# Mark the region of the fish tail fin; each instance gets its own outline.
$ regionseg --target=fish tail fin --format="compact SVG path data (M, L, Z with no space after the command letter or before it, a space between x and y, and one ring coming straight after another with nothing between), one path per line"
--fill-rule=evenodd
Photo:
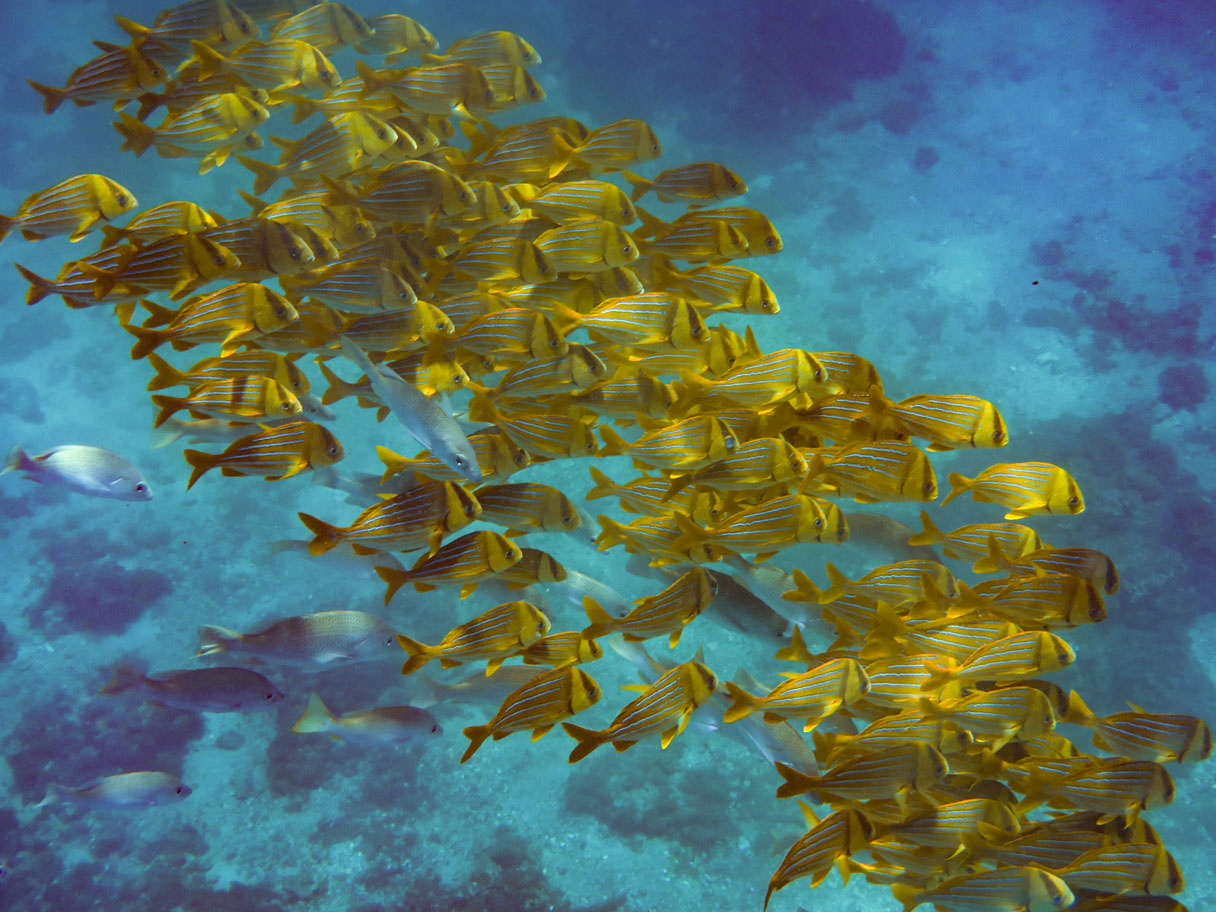
M44 798L34 807L39 808L60 802L60 796L64 790L62 786L56 783L49 783Z
M1080 695L1074 690L1070 690L1068 697L1067 709L1060 721L1089 727L1100 719L1083 701Z
M198 80L201 81L223 70L229 63L227 58L209 46L195 39L191 44L195 58L200 62Z
M17 220L13 217L0 215L0 242L2 242L11 232L16 224Z
M562 726L566 733L578 742L570 754L568 762L572 764L577 762L603 744L605 740L601 732L584 728L568 722L563 722Z
M708 390L712 389L714 383L706 378L688 371L680 371L680 383L676 385L676 397L671 409L672 414L683 414L703 397Z
M139 688L146 680L143 670L132 663L124 662L115 667L108 682L96 692L100 695L113 696L120 695Z
M398 633L397 638L398 643L409 656L402 668L402 675L410 674L430 661L434 656L435 650L427 645Z
M605 473L593 466L589 468L595 486L586 495L586 499L590 500L613 495L616 491L617 486Z
M943 500L941 504L943 507L949 503L958 496L968 490L973 483L973 479L968 478L957 472L951 472L948 476L948 481L951 486L951 490Z
M148 391L154 391L186 383L188 374L179 370L159 356L154 353L149 352L147 356L149 364L155 369L156 375L147 385Z
M794 626L790 645L783 647L776 652L774 657L778 660L802 662L808 665L814 665L814 657L809 651L806 645L799 626Z
M298 733L306 733L327 732L332 724L335 718L319 696L315 692L310 695L306 708L303 713L292 726L291 731Z
M123 144L119 147L121 151L131 150L139 158L155 141L157 133L154 128L122 111L119 121L113 122L114 127L123 138Z
M987 553L975 561L972 567L973 572L978 574L991 573L1003 570L1010 571L1009 561L1000 548L994 535L990 534L987 537Z
M114 19L119 28L126 32L132 39L139 40L146 40L153 30L149 28L120 15L115 15Z
M681 534L672 542L671 551L680 552L689 550L704 543L708 538L706 530L694 522L685 514L677 512L672 515Z
M322 174L318 176L327 192L327 200L330 205L346 205L357 206L360 200L358 194L348 187L326 175Z
M920 892L916 887L910 885L897 883L891 885L892 893L895 899L903 905L903 912L909 912L921 903Z
M599 456L610 456L619 455L627 451L629 444L608 425L603 425L599 430L605 446L600 450Z
M926 510L920 510L920 517L923 530L910 536L907 543L913 546L933 546L946 540L947 536L934 523Z
M26 297L26 305L33 305L51 294L57 293L55 284L33 272L20 264L13 264L21 275L30 285Z
M101 248L106 249L124 240L127 236L127 229L113 225L106 224L100 226L102 236Z
M314 538L309 545L309 553L314 556L325 553L337 545L342 539L341 529L325 522L307 513L299 512L297 515L307 528L314 534Z
M635 207L641 223L640 227L630 233L636 238L652 238L661 236L670 230L668 223L640 207Z
M201 476L217 465L220 459L218 455L191 449L187 449L182 452L184 457L191 466L193 470L187 484L187 491L191 488Z
M235 159L253 173L255 178L253 190L254 194L259 196L267 191L283 174L284 170L282 166L260 161L237 153Z
M818 779L807 775L781 762L776 762L776 769L785 781L778 789L777 798L783 798L805 793L812 790L818 783Z
M632 186L630 197L631 201L636 202L652 189L653 182L624 168L620 173L623 178Z
M67 90L54 88L45 85L32 80L26 80L43 98L43 109L45 113L50 114L54 112L69 96Z
M135 115L137 120L144 121L159 107L165 102L167 95L150 92L146 92L136 97L140 105Z
M825 571L829 581L829 587L825 590L821 591L818 599L821 604L826 604L834 601L844 594L847 585L849 581L831 562L826 562Z
M955 679L955 670L931 663L926 663L924 667L928 672L928 676L919 689L923 692L939 692Z
M745 717L754 712L757 698L733 682L727 681L724 685L733 701L731 706L724 712L723 721L729 723Z
M502 417L488 396L478 392L470 400L467 411L468 419L473 422L497 424L502 421Z
M357 385L344 380L335 373L323 362L319 362L319 367L323 377L330 384L321 399L323 405L329 405L356 393Z
M467 727L463 729L463 734L470 739L470 743L460 760L462 764L468 761L476 752L484 742L492 733L492 728L488 725L477 725Z
M816 604L821 604L821 598L823 592L802 570L795 568L792 573L796 589L783 593L782 598L788 601Z
M155 395L151 397L152 401L159 409L153 424L154 427L159 427L170 417L177 411L184 406L186 399L164 395Z
M303 95L290 92L282 92L277 95L279 101L293 104L292 123L297 124L306 120L319 110L320 106L318 102Z
M34 468L35 463L28 455L20 445L14 445L7 457L4 465L0 472L1 475L14 471L26 471Z
M385 471L381 479L382 485L392 477L406 470L412 460L381 445L377 445L376 450L378 456L385 465Z
M628 538L623 525L609 517L602 514L596 517L600 524L602 530L596 540L597 549L603 551L619 545L627 544Z
M589 626L582 631L584 637L591 639L608 634L616 628L616 620L593 598L589 596L584 596L583 601L584 610L590 622Z
M153 301L144 298L141 303L148 312L149 316L145 321L145 326L156 327L162 326L171 322L177 315L177 311L172 308L165 307Z
M228 651L231 645L239 641L242 635L230 629L217 626L205 625L198 628L199 647L195 657L200 657Z
M184 431L177 423L172 424L168 424L153 428L150 434L149 441L149 449L155 449L162 448L179 439L184 435Z
M127 320L120 320L121 327L136 337L136 342L131 349L130 356L132 360L139 360L148 356L166 340L166 333L162 330L133 325ZM164 388L160 386L155 387L149 386L149 389ZM174 383L169 383L165 386L177 385Z
M694 481L692 473L689 473L673 478L670 485L665 493L665 498L669 500L684 489Z
M411 580L411 572L392 567L375 566L375 572L387 585L384 604L387 606L400 588Z

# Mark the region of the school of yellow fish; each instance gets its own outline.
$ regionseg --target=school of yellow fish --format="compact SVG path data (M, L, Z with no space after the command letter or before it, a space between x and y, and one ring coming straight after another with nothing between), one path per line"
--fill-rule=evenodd
M105 44L58 89L35 83L49 113L63 103L114 105L123 149L250 170L249 215L224 217L185 200L140 209L131 193L104 175L80 174L30 196L0 227L32 239L102 233L100 248L47 279L21 267L32 303L57 294L72 308L111 306L154 371L154 397L160 434L222 445L221 452L186 450L191 486L208 471L278 480L309 471L365 507L356 516L301 516L313 556L341 547L372 562L388 589L450 587L453 628L438 644L421 643L358 611L293 617L253 635L203 627L200 654L237 653L303 666L390 650L404 657L404 675L427 665L473 665L514 685L491 719L467 729L466 762L488 740L528 731L534 741L559 724L574 741L571 764L609 742L619 752L652 738L664 749L695 718L749 734L779 773L778 799L797 796L807 827L771 876L763 904L796 879L819 885L833 870L888 885L904 909L1181 911L1182 873L1143 813L1174 800L1169 764L1207 759L1213 735L1202 719L1138 708L1102 717L1043 676L1075 661L1066 630L1102 620L1119 576L1107 555L1085 548L1051 548L1021 519L1083 512L1083 492L1063 467L1037 462L993 465L972 479L952 473L943 505L964 494L1004 509L1003 520L942 530L926 512L905 545L933 548L985 580L970 586L937 559L901 559L851 580L828 562L828 588L764 561L799 543L843 544L850 538L849 503L938 500L931 452L1005 446L1009 436L996 406L974 396L931 393L888 399L877 367L854 352L768 351L714 319L729 313L774 318L779 304L752 259L781 251L781 237L764 213L736 204L745 180L717 162L682 164L645 179L633 170L660 157L660 139L639 119L591 126L557 115L498 128L490 116L541 101L537 53L521 36L501 31L466 36L441 53L428 30L402 14L365 19L341 3L195 0L166 11L149 27L118 17L130 44ZM712 608L729 614L728 582L798 621L776 655L792 669L776 687L718 677L702 655L679 664L653 661L638 644L656 638L675 648L685 627ZM585 532L598 524L597 548L625 548L635 569L665 582L630 606L520 538L527 532ZM333 401L352 396L381 420L391 415L419 445L415 456L378 448L386 472L379 482L338 473L344 447L323 422ZM633 522L595 518L553 486L509 480L533 463L625 454L640 475L622 483L593 466L590 498L614 497ZM584 628L553 633L543 607L518 597L470 619L459 597L492 580L518 589L566 580L588 619ZM607 697L590 672L609 644L634 660L652 681L599 730L569 720ZM392 739L396 725L438 727L395 706L335 718L315 695L297 729ZM276 164L251 157L271 122L316 122L301 139L267 138L282 151ZM668 222L635 205L649 194L687 210ZM165 344L203 359L179 369L155 353ZM328 56L353 46L356 74L340 76ZM1055 730L1059 722L1090 729L1092 747ZM358 366L360 380L339 377L334 357ZM836 639L818 654L807 646L826 628ZM311 392L310 366L329 383L321 398ZM476 520L498 528L462 534Z

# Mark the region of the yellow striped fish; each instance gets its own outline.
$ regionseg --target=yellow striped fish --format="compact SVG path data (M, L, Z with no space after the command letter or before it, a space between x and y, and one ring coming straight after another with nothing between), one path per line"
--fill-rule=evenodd
M253 215L286 223L290 227L304 226L330 240L340 249L360 244L376 238L376 230L369 220L354 207L329 204L328 191L322 187L285 196L276 203L268 204L242 191L241 196L254 207Z
M798 349L780 349L734 368L718 379L711 380L692 372L681 374L683 385L674 408L683 412L695 404L704 407L718 405L762 408L800 393L810 394L827 392L824 369L809 353Z
M178 115L168 114L159 126L152 127L124 113L112 124L123 138L122 150L132 150L137 157L153 146L162 157L196 156L201 158L199 173L204 174L225 162L233 149L248 147L240 141L247 138L270 117L268 109L249 96L233 92L207 97Z
M940 547L946 556L962 560L980 561L989 555L989 543L993 541L1005 559L1013 560L1045 547L1036 530L1022 524L1003 523L972 524L956 528L947 533L942 531L935 525L927 512L921 510L922 531L911 536L908 540L909 545ZM991 572L997 568L980 570L977 562L975 572Z
M301 398L310 392L309 380L296 364L278 353L254 349L233 353L226 356L211 357L197 363L185 371L179 370L155 355L149 355L149 363L158 373L147 385L147 389L153 391L177 385L185 385L193 388L211 382L237 376L256 375L270 377Z
M773 724L789 719L805 719L804 731L810 731L822 720L843 706L849 705L870 691L870 682L861 664L852 658L840 658L827 661L803 673L788 678L764 695L758 696L729 681L724 684L734 701L724 714L724 722L731 723L757 712L762 713L765 721Z
M225 476L260 476L273 481L291 477L309 468L331 465L343 459L344 451L339 441L328 429L309 421L292 421L267 428L237 439L218 455L189 449L182 452L193 470L187 485L187 491L205 472L218 467Z
M939 721L928 719L917 709L910 709L878 718L856 734L829 732L817 728L813 734L816 758L826 766L834 766L842 756L883 751L907 742L924 741L947 755L966 749L973 742L970 734L944 725Z
M611 742L618 752L623 752L642 739L659 736L663 750L683 731L693 711L711 697L717 685L717 679L709 668L697 661L689 661L673 668L644 690L642 695L624 707L607 728L596 731L563 722L563 729L578 742L568 758L570 763L577 762L603 744Z
M1031 462L1027 463L999 464L989 467L972 479L957 473L950 473L949 480L952 489L942 502L943 507L962 493L970 493L974 501L984 503L995 503L1011 508L1004 518L1010 520L1046 513L1058 515L1078 514L1084 511L1085 505L1081 490L1070 474L1062 468L1048 463Z
M809 792L815 792L820 800L857 802L895 797L902 804L911 792L923 793L944 778L949 769L945 757L935 748L924 742L912 742L886 750L866 754L844 761L821 776L808 776L782 763L775 766L786 782L776 791L779 799Z
M983 599L983 610L1016 623L1025 628L1038 627L1054 628L1076 626L1087 623L1096 623L1105 619L1106 611L1102 597L1095 586L1087 580L1066 574L1045 574L1040 576L1025 576L1012 580L992 580L975 587L972 591Z
M380 223L398 223L422 224L439 212L447 216L454 216L468 209L475 202L475 195L469 185L454 174L436 165L423 161L405 161L385 167L356 191L348 189L323 176L322 181L328 190L331 203L355 207Z
M975 572L982 573L1000 570L1015 575L1035 575L1039 573L1070 575L1086 580L1107 595L1117 593L1119 589L1119 578L1117 570L1111 558L1102 552L1087 548L1040 548L1011 559L1005 557L994 541L988 556L980 559L974 565Z
M191 41L197 40L210 45L233 46L259 38L260 30L258 24L242 8L224 0L192 0L161 12L150 28L120 16L115 16L116 23L133 38L136 46L147 47L153 54L163 54L166 46L174 52L173 63L178 62L188 55Z
M521 364L509 369L492 389L473 384L469 386L496 403L585 389L604 379L608 369L589 347L577 344L569 344L567 353L564 357ZM516 408L519 403L507 402L505 407Z
M492 719L485 724L466 727L463 732L471 741L460 762L464 763L471 758L488 737L498 741L514 732L532 730L531 741L537 741L557 723L578 713L598 702L602 692L600 686L590 675L576 667L563 667L541 673L508 694Z
M158 427L179 410L186 409L195 414L254 424L265 419L291 417L303 411L300 401L291 391L272 379L259 376L244 376L221 380L198 387L184 397L154 395L151 400L160 409L154 421L154 427Z
M935 474L926 454L918 448L903 441L889 440L853 444L822 455L819 462L823 479L838 488L840 496L850 496L859 503L873 503L885 501L914 501L931 502L936 500L938 491ZM817 475L813 464L810 474Z
M679 492L689 485L721 491L744 491L756 489L768 489L774 486L795 484L806 476L807 466L801 454L782 438L759 438L740 445L735 452L721 460L675 478L668 489L668 495Z
M141 89L150 89L165 82L168 76L164 67L142 48L103 44L101 55L74 69L63 88L55 88L30 80L26 80L43 98L43 109L48 114L52 113L64 102L70 100L79 107L88 106L100 101L113 101L116 107L121 107Z
M546 634L550 625L548 618L532 604L524 601L514 601L497 606L450 630L439 644L431 646L401 635L396 638L409 657L402 669L402 675L409 675L433 659L438 659L441 665L446 668L487 659L486 676L491 676L506 658L516 654Z
M592 131L574 150L572 160L585 167L593 173L618 170L657 158L661 153L661 146L651 127L643 121L635 119L624 119L603 126Z
M691 212L681 216L671 223L673 229L678 230L684 223L720 223L725 224L738 231L747 243L746 257L774 254L782 250L783 244L779 234L768 218L762 212L744 207L720 207Z
M830 561L824 567L831 586L819 595L820 604L827 604L848 593L882 601L893 607L925 597L930 584L945 595L953 595L955 588L954 576L947 567L936 561L912 559L875 567L857 580L847 579Z
M458 530L476 520L481 510L475 499L458 485L448 481L425 483L403 493L374 504L361 512L348 527L333 526L305 513L298 513L299 518L315 535L308 549L313 556L322 554L343 542L349 543L359 555L378 551L408 551L428 548L431 553L437 551L444 535Z
M609 427L600 428L606 444L605 455L628 454L639 469L645 466L667 470L684 470L695 469L720 460L736 450L738 446L737 438L722 421L712 416L697 415L648 432L632 443L625 442Z
M1005 446L1008 442L1008 433L1001 415L991 403L978 397L961 395L916 395L904 399L889 408L902 425L914 435L930 441L929 451L945 451L961 447L992 448Z
M452 63L457 62L479 66L494 64L508 64L521 67L535 66L541 62L541 57L529 43L517 34L507 31L498 30L486 32L459 39L451 44L441 55L431 55L425 58L428 62Z
M704 350L709 344L709 334L704 322L694 307L682 298L667 292L646 292L640 294L604 299L588 313L581 314L562 304L556 308L557 315L577 328L586 329L594 341L646 348L654 347L684 350Z
M400 274L384 264L382 258L362 257L354 260L342 260L318 271L313 271L302 277L286 276L281 281L284 291L290 297L297 300L309 298L346 312L373 313L413 308L419 303L415 291Z
M1080 768L1053 781L1046 764L1041 762L1030 770L1025 797L1018 807L1021 812L1045 802L1051 807L1073 807L1100 812L1099 823L1105 823L1122 814L1133 821L1142 810L1148 810L1171 803L1175 795L1175 786L1172 778L1164 766L1156 762L1120 759L1115 761L1081 762Z
M922 689L926 691L937 691L954 682L965 684L983 680L1003 681L1035 676L1065 667L1074 661L1075 655L1070 646L1058 636L1045 631L1026 631L985 644L961 663L949 668L938 665L931 668L933 673Z
M587 637L580 631L567 631L549 635L528 646L520 655L525 664L542 664L560 668L576 663L582 663L597 660L603 656L603 649L595 640Z
M272 40L294 40L304 42L324 52L328 52L352 45L356 45L371 38L374 33L373 26L344 4L336 2L320 2L288 18L279 20L271 29L270 36Z
M468 414L471 421L493 423L512 441L534 457L549 458L574 458L597 455L598 445L590 420L564 415L542 414L501 414L490 401L482 395L476 395L470 402Z
M678 643L684 628L708 607L718 590L718 584L708 572L698 567L684 573L659 593L635 601L635 607L622 618L611 617L591 596L584 597L584 608L591 624L582 631L584 636L593 639L615 633L622 633L627 641L642 641L653 637L667 635L670 647L674 648Z
M99 174L79 174L28 196L13 216L0 216L0 242L14 230L20 230L26 240L38 240L55 235L68 235L71 242L82 240L100 221L116 218L135 208L138 201L130 192L116 182Z
M643 239L640 230L633 233L638 240L640 252L648 257L663 256L685 261L715 263L748 255L748 240L738 228L726 221L708 219L682 221L679 225L660 223L657 236ZM639 207L638 212L644 225L658 221Z
M936 703L926 700L919 704L928 718L941 720L971 733L976 741L987 745L995 752L1015 738L1033 738L1054 728L1056 717L1050 699L1041 691L1032 687L1016 686L989 692L982 692Z
M547 316L522 307L509 307L469 321L451 342L453 346L478 354L521 360L525 359L548 360L564 356L569 352L564 337Z
M108 247L120 242L127 242L138 246L173 235L195 233L215 226L217 222L214 215L193 202L183 201L171 201L138 213L123 227L101 225L103 236L102 247Z
M469 435L467 439L473 450L484 480L503 479L527 467L531 461L527 451L516 445L502 432L495 430L482 430ZM420 478L436 481L465 481L465 475L429 454L411 458L404 457L383 446L377 446L377 454L386 467L383 480L388 481L391 476L409 472Z
M622 227L637 221L638 216L632 204L618 186L604 181L588 180L555 183L525 191L525 185L516 185L512 191L528 209L559 224L572 221L604 220Z
M847 883L850 868L844 862L848 857L865 849L875 834L871 823L855 809L836 810L820 821L806 803L799 801L808 829L790 848L769 881L763 908L767 908L773 894L796 880L810 877L812 889L819 885L835 866L840 868L843 881Z
M940 908L948 908L956 912L1052 912L1070 907L1075 899L1068 885L1056 875L1036 867L1009 867L965 874L946 880L930 890L921 890L915 886L899 883L891 885L895 898L903 904L903 912L909 912L923 903L931 903Z
M356 62L357 73L363 81L365 96L389 95L410 112L447 116L471 117L473 111L485 110L493 105L494 95L489 83L477 67L462 63L407 68L403 70L375 70L360 60Z
M506 528L509 534L519 535L531 530L562 532L570 532L580 527L581 520L574 502L562 492L550 486L533 482L481 486L475 490L474 495L483 508L480 519Z
M412 53L421 54L435 49L439 44L432 34L422 25L410 17L398 14L387 14L366 19L367 23L372 27L373 33L356 44L356 51L365 54L385 55L385 62L393 66L401 56Z
M684 533L675 544L677 549L698 545L708 545L736 553L771 554L799 542L838 541L836 530L827 524L824 511L815 499L806 495L792 494L775 497L737 511L718 524L707 528L699 527L681 514L676 514L675 519Z
M171 318L164 328L131 325L128 321L122 321L123 327L138 339L131 351L131 358L139 360L167 341L178 351L209 342L220 342L222 355L230 354L242 342L279 329L299 318L299 314L289 301L269 288L257 283L236 283L211 294L188 299L176 312L152 305L152 313Z
M637 260L639 255L636 244L628 232L612 221L589 219L560 225L544 232L535 239L534 245L555 272L591 273L622 266Z
M1150 896L1164 896L1182 892L1185 886L1183 875L1174 857L1162 845L1149 843L1129 843L1120 845L1104 845L1090 849L1065 866L1053 871L1074 890L1088 890L1103 894L1142 894Z
M296 88L326 92L340 88L342 81L333 65L321 51L301 41L289 40L255 41L245 42L234 50L231 57L227 57L207 45L197 41L190 43L199 65L198 74L203 78L215 73L223 73L236 78L251 87L271 91Z
M732 170L715 162L695 162L679 167L665 170L649 180L626 170L621 174L632 186L631 199L636 202L652 190L662 202L673 202L691 200L690 208L743 195L748 189L745 182Z
M695 306L720 311L736 311L752 315L775 315L780 309L776 296L765 280L755 272L730 263L712 263L697 266L685 271L677 271L670 267L660 273L662 284L676 286L695 301Z
M1153 714L1134 706L1131 711L1098 716L1085 705L1075 690L1069 694L1068 710L1064 720L1091 728L1094 747L1133 759L1185 763L1204 760L1211 756L1213 749L1213 733L1201 718L1179 714Z
M379 566L375 571L387 585L385 604L389 604L398 589L411 582L418 592L430 591L441 585L455 585L461 587L461 599L474 592L480 581L493 577L519 561L522 556L521 549L509 539L495 532L481 530L460 536L442 545L432 554L423 555L410 570Z

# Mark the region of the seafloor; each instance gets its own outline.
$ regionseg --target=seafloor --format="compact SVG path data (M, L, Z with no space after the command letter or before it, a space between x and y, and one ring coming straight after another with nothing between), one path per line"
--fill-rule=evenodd
M889 395L964 391L996 402L1013 435L1007 449L935 455L939 478L1001 461L1046 460L1068 467L1085 490L1084 515L1033 521L1051 544L1099 547L1116 560L1124 583L1102 624L1066 632L1079 659L1052 679L1079 690L1099 713L1125 704L1213 717L1214 563L1212 348L1216 218L1215 8L1206 3L951 0L485 3L353 4L360 13L409 12L447 42L491 27L516 30L540 50L547 103L512 117L567 113L593 126L626 116L645 118L663 141L664 157L645 172L707 157L736 169L752 188L744 203L768 213L785 240L780 255L753 263L779 295L781 315L751 321L761 346L857 351L879 366ZM190 665L200 623L249 629L265 618L343 607L380 611L382 585L309 560L268 554L267 541L302 536L297 509L337 521L353 514L340 495L299 478L278 484L209 474L188 493L180 446L149 450L148 366L128 359L129 339L106 308L70 312L55 298L27 308L14 260L44 275L92 244L10 238L0 248L0 449L87 442L121 451L142 466L157 494L149 505L96 500L0 478L2 797L0 801L0 908L16 910L408 910L759 909L769 876L802 824L796 806L774 800L775 771L736 742L690 729L663 753L654 742L566 766L570 740L559 731L534 744L522 735L487 745L463 767L461 727L489 717L485 706L443 710L444 736L425 745L374 749L288 731L312 689L338 710L410 700L394 661L313 675L269 670L288 698L272 712L198 716L93 695L117 659L134 658L157 670ZM105 105L43 114L26 77L54 84L95 52L90 40L123 41L112 14L150 23L159 8L146 0L0 4L5 43L0 211L11 213L29 193L77 172L103 172L133 190L145 206L186 197L235 216L249 175L233 163L201 179L189 161L122 154ZM1214 765L1175 768L1179 800L1149 816L1186 872L1191 910L1216 908ZM34 807L48 786L141 767L178 771L194 792L185 802L131 813ZM701 620L687 631L675 655L687 659L699 645L724 677L740 666L773 678L770 648ZM841 912L895 908L887 890L832 876L812 894L799 882L774 897L772 909ZM400 596L382 615L402 631L431 642L460 618L450 595ZM537 538L566 565L609 580L632 597L653 589L623 572L620 550L599 554L568 538ZM405 443L345 402L334 427L347 449L346 469L378 470L371 445ZM629 670L612 655L593 722L607 724ZM579 496L591 486L583 463L528 474ZM998 510L961 500L935 513L941 526L998 518ZM826 546L802 546L776 559L821 579ZM848 545L826 554L850 573L875 562ZM558 608L555 628L580 624L578 613ZM906 504L883 511L915 523ZM627 464L600 461L624 480Z

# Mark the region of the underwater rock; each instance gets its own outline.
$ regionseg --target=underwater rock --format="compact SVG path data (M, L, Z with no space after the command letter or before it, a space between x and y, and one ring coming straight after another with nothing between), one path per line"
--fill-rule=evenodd
M1182 410L1193 412L1208 399L1209 384L1203 369L1197 364L1192 362L1184 365L1167 368L1158 375L1159 394L1158 400L1175 411Z

